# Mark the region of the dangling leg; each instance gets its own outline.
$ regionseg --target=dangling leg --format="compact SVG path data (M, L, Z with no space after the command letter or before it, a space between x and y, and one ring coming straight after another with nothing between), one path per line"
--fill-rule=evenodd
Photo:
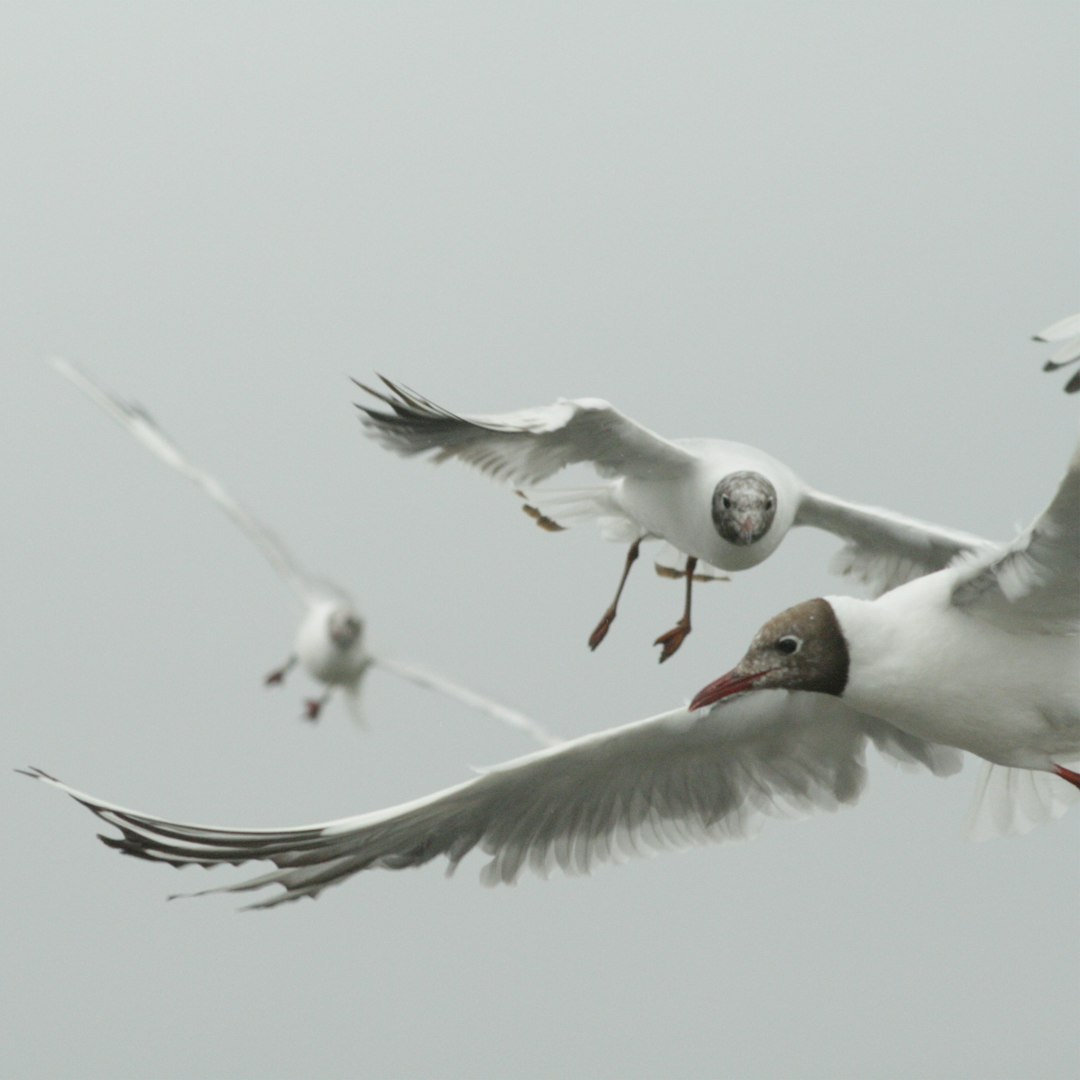
M656 639L655 644L663 646L659 660L662 664L677 651L691 630L690 614L691 610L692 587L694 579L694 572L698 559L688 555L685 569L686 589L684 608L683 614L676 626Z
M623 572L614 599L598 624L592 632L588 640L588 644L591 650L595 650L604 639L616 615L618 603L632 565L638 557L642 538L638 538L631 546L628 552Z
M295 666L298 661L298 657L293 653L282 666L272 671L264 677L264 681L265 685L282 685L289 671Z
M328 688L320 698L316 699L306 699L305 704L305 712L304 717L307 721L314 722L318 720L322 709L329 700L333 692L332 688Z
M1054 770L1057 775L1079 789L1080 789L1080 774L1072 770L1060 765L1055 765Z

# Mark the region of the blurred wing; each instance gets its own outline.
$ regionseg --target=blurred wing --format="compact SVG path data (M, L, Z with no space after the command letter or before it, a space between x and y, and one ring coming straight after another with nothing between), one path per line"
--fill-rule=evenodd
M1062 319L1034 335L1034 340L1042 342L1064 342L1054 350L1044 364L1043 371L1053 372L1080 360L1080 313ZM1080 390L1080 372L1070 378L1064 388L1067 393L1073 393Z
M527 735L543 746L555 746L564 741L527 716L494 700L469 689L424 668L383 657L372 657L372 663L413 683L435 691L477 710Z
M875 597L914 579L944 568L958 555L988 549L991 543L976 536L935 526L885 510L843 501L808 489L803 496L793 524L819 528L833 533L846 541L829 568L840 575L850 575L867 585Z
M70 380L154 455L202 489L252 541L292 589L305 601L311 597L313 587L295 561L276 536L256 519L213 478L191 463L144 409L115 397L80 369L60 358L51 358L52 366Z
M602 476L630 475L659 478L678 474L695 460L688 452L644 428L599 399L560 400L554 404L502 414L468 416L454 414L402 386L383 378L389 393L356 384L389 407L389 411L358 404L366 430L386 448L406 457L431 452L437 464L455 456L496 478L526 484L545 479L567 465L580 462L591 463Z
M1078 443L1054 499L1036 521L1010 544L996 549L988 555L972 557L959 571L951 599L956 606L1012 632L1077 633L1080 629L1080 447Z
M445 855L452 869L477 845L492 857L481 875L486 884L513 882L526 865L543 876L555 866L572 873L586 873L596 864L750 834L766 816L796 816L854 801L864 785L865 718L829 695L760 690L695 713L682 709L542 750L493 769L468 782L391 809L304 828L251 830L182 824L120 808L74 790L36 769L29 773L69 794L122 834L102 841L126 854L175 866L270 861L276 868L255 879L206 891L240 892L278 883L285 891L252 906L265 907L312 895L364 869L414 867ZM911 746L894 745L878 731L885 750L910 759Z
M1052 324L1034 335L1034 340L1048 343L1075 337L1080 337L1080 312L1060 320Z

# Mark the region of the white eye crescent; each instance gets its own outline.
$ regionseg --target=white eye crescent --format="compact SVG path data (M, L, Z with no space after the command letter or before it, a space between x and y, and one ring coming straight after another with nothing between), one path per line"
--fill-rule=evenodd
M792 655L800 651L803 644L803 640L797 636L789 634L782 637L776 642L776 649L784 655Z

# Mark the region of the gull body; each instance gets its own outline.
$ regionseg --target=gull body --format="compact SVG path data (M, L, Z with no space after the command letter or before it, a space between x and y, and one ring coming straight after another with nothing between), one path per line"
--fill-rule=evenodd
M1064 763L1080 756L1080 445L1048 509L1017 539L872 600L835 597L806 600L766 621L738 665L699 692L688 707L597 733L511 761L465 783L397 807L301 828L257 829L194 825L133 811L75 790L36 768L28 774L67 793L121 833L101 839L124 854L178 866L272 862L269 873L210 892L245 892L276 884L284 890L251 906L268 907L318 893L362 870L412 868L444 855L452 869L476 846L492 856L482 874L487 883L513 882L523 868L587 872L595 863L751 834L765 817L788 817L854 802L865 784L864 754L869 743L891 759L945 776L958 770L964 749L986 759L971 824L975 837L1027 830L1062 813L1080 794L1080 775Z
M77 367L63 359L53 358L51 363L150 452L199 487L256 546L288 586L302 609L293 650L284 663L265 677L266 684L279 685L297 664L326 689L319 697L306 699L304 714L308 720L316 720L334 692L339 690L354 720L363 721L359 690L365 675L373 667L381 668L402 678L455 699L525 733L545 746L561 741L531 718L427 669L370 652L366 644L364 621L351 597L338 586L312 576L304 570L278 537L230 494L215 478L191 462L143 408L118 398Z
M351 608L339 602L328 600L313 603L300 622L295 641L295 652L304 668L316 679L330 685L352 684L361 676L371 662L364 644L362 623Z
M984 550L992 545L978 536L925 523L887 510L848 502L809 487L789 467L755 447L712 438L667 439L650 431L600 399L561 400L552 405L496 415L458 415L385 378L386 391L363 388L386 407L359 405L367 432L389 449L406 456L430 454L437 463L456 456L497 478L531 486L572 463L590 463L605 481L601 484L565 489L527 488L521 492L528 513L551 531L589 520L596 523L605 539L631 545L615 598L588 641L595 649L613 622L626 578L644 540L666 541L656 563L661 574L686 579L684 610L675 628L657 639L663 661L675 652L689 633L692 583L752 568L772 555L793 526L813 527L831 532L844 542L832 569L862 581L875 595L946 566L958 554Z
M951 602L962 567L927 576L872 601L840 596L828 598L848 643L851 675L842 697L853 707L883 719L912 735L961 748L999 765L1053 772L1058 760L1072 761L1080 752L1080 637L1050 633L1016 633L974 616Z

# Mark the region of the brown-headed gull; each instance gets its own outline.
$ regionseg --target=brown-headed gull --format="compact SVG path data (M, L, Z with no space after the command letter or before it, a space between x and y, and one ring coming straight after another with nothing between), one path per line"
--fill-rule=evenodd
M380 668L462 702L526 734L543 745L553 745L561 741L529 717L428 670L370 652L364 640L364 623L350 597L340 587L308 576L272 531L262 524L214 478L190 462L143 408L118 398L76 366L61 358L51 358L52 366L72 382L159 459L193 482L210 497L258 548L291 589L304 608L292 651L286 662L265 677L267 685L281 685L289 671L298 664L325 689L319 697L306 700L304 717L314 722L334 692L340 690L354 719L363 722L359 687L369 669Z
M223 828L182 823L121 808L80 792L34 768L28 774L66 792L121 834L100 839L125 854L177 866L270 861L273 871L207 892L244 892L275 884L285 890L251 906L268 907L310 895L365 869L414 867L444 855L451 870L476 846L492 857L482 873L486 883L513 882L522 868L586 872L596 863L747 834L766 816L788 816L853 802L864 785L866 742L898 761L947 776L959 767L961 748L991 762L976 799L975 833L1023 831L1062 812L1080 793L1080 775L1064 764L1080 755L1080 445L1049 508L1013 543L971 557L872 600L833 597L808 601L768 620L739 666L700 692L689 707L570 741L491 769L466 783L394 808L307 827L278 829Z
M1046 343L1063 342L1045 362L1043 368L1044 372L1053 372L1080 361L1080 312L1058 321L1033 336L1033 340ZM1080 392L1080 372L1072 375L1065 385L1064 390L1068 393Z
M838 573L854 575L877 594L947 565L959 553L983 550L988 542L969 534L924 523L889 511L844 501L808 487L788 467L756 448L732 442L702 438L669 440L653 433L600 399L559 400L556 404L497 415L457 415L384 377L387 393L359 385L389 409L358 405L366 430L386 447L406 457L430 452L437 463L456 456L497 478L525 485L542 481L569 464L589 462L607 482L589 487L520 491L529 514L545 529L556 530L584 521L596 521L605 539L630 545L614 599L587 641L594 650L608 633L631 567L644 540L661 539L668 543L655 565L661 575L686 579L683 613L675 626L657 638L661 663L675 653L689 632L692 582L723 579L719 571L742 571L757 565L773 553L793 526L812 526L838 535L845 543L832 565Z

